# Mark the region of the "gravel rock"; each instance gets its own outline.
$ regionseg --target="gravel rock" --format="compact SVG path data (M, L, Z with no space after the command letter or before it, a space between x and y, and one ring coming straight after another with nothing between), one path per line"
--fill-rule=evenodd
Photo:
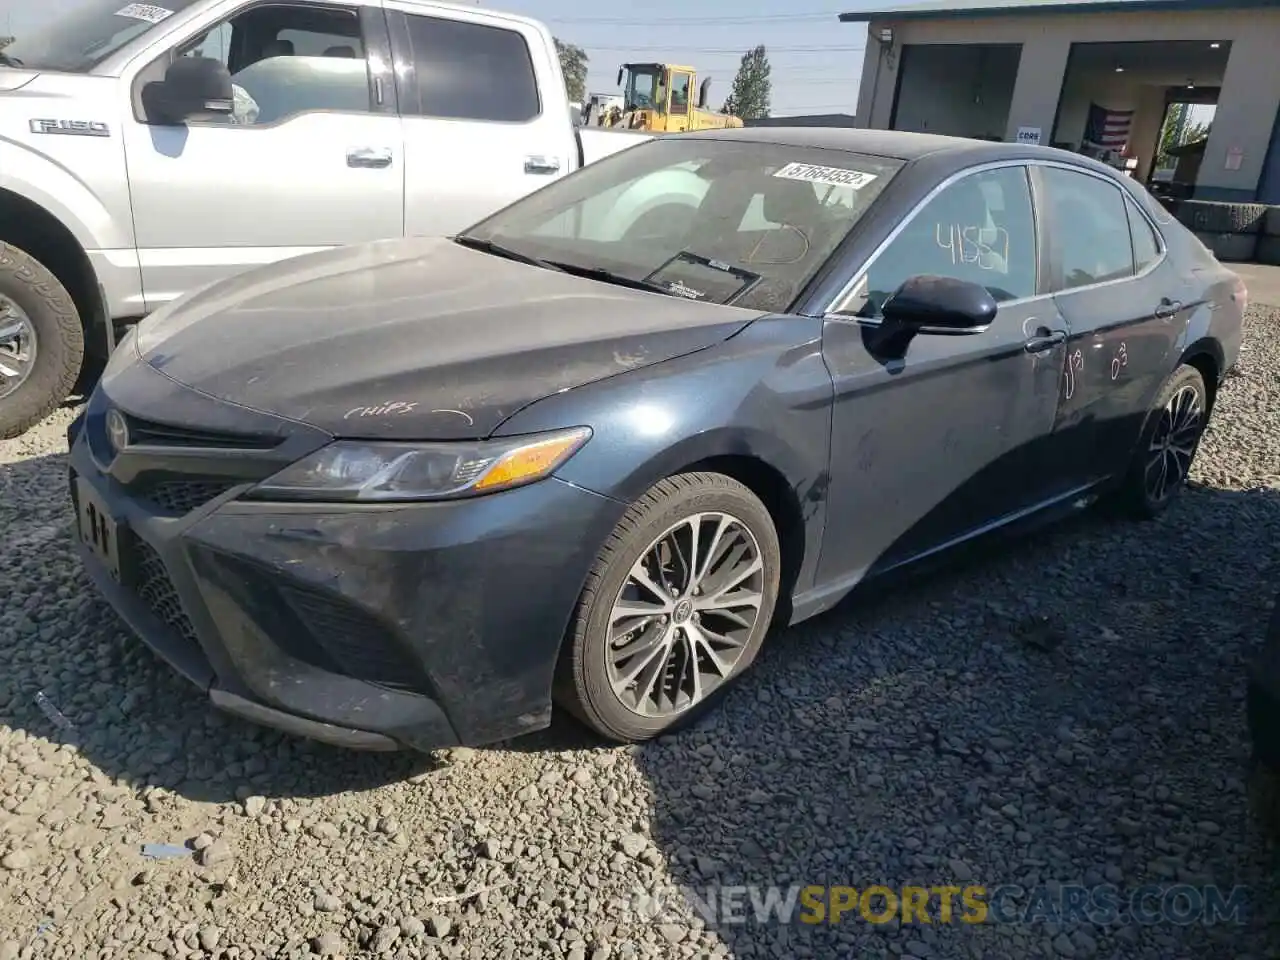
M771 636L752 671L708 719L636 749L603 748L566 719L518 744L432 757L345 753L224 716L130 635L92 589L72 551L65 462L66 409L0 451L0 779L0 960L279 960L347 956L441 960L682 960L694 958L1119 958L1280 956L1280 886L1249 812L1241 682L1280 583L1280 312L1255 306L1247 327L1242 375L1225 382L1186 496L1157 522L1129 524L1097 511ZM1057 889L1076 883L1114 885L1124 894L1154 883L1249 887L1250 912L1240 924L1041 921L1017 924L765 924L705 917L676 892L782 885L970 885ZM142 845L195 839L196 858L143 860Z

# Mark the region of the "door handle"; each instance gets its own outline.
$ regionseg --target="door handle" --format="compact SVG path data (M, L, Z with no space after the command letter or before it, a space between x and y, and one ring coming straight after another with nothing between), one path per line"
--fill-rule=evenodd
M1058 345L1063 344L1067 338L1066 332L1058 329L1053 331L1045 331L1025 341L1024 350L1029 353L1038 353L1047 351Z
M560 172L561 164L559 158L536 155L526 156L524 163L524 170L526 174L547 175L554 174Z
M386 168L392 164L392 151L387 148L360 147L349 149L346 156L347 166L355 168Z
M1177 314L1182 308L1183 304L1179 301L1164 297L1157 306L1154 315L1157 319L1167 319Z

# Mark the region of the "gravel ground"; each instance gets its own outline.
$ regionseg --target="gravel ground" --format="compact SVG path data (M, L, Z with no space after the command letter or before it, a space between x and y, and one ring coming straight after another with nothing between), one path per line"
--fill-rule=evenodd
M774 639L755 671L703 726L637 750L597 748L567 721L518 744L427 757L352 754L281 736L219 715L130 636L92 592L69 551L62 412L23 438L0 446L0 726L0 959L351 956L490 958L763 957L1280 957L1276 872L1246 808L1243 661L1259 637L1280 578L1280 310L1254 309L1240 376L1228 381L1188 495L1160 523L1126 524L1093 515L874 600L854 603ZM643 916L672 885L829 883L861 886L885 884L1166 884L1248 885L1251 909L1245 924L1088 926L1075 923L787 926L707 922L671 903L654 921ZM145 859L144 843L189 844L173 859Z

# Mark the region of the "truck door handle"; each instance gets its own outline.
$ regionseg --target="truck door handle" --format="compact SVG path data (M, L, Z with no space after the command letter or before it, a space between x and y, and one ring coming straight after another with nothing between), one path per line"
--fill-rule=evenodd
M548 175L558 173L561 167L560 158L537 155L526 156L524 163L524 170L526 174Z
M1183 304L1179 301L1164 297L1157 306L1154 312L1154 316L1158 319L1167 319L1177 314L1182 308Z
M382 148L361 147L349 149L346 156L347 166L355 168L386 168L392 164L392 153L390 149Z
M1051 349L1056 346L1064 343L1068 337L1065 331L1057 330L1052 331L1041 328L1037 335L1025 341L1024 350L1029 353L1040 353Z

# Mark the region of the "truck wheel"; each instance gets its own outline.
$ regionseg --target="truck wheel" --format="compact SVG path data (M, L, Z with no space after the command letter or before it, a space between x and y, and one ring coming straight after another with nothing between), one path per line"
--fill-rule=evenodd
M0 242L0 440L16 437L54 411L69 395L79 373L84 355L84 333L76 307L68 291L48 269L22 250Z

